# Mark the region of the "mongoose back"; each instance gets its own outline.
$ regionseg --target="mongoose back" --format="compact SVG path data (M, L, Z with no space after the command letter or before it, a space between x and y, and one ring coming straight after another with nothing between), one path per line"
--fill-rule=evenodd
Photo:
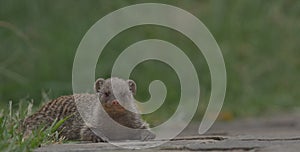
M31 132L41 126L49 127L55 120L60 120L69 117L58 129L59 135L64 137L68 140L80 140L96 142L111 140L145 140L154 139L155 135L150 130L147 123L143 121L140 114L138 113L133 96L136 92L136 85L134 81L130 80L125 80L114 77L105 80L101 78L97 79L94 86L95 90L95 94L77 94L60 97L49 102L42 106L40 110L25 119L23 123L24 137L30 136ZM123 127L119 126L115 124L121 124ZM127 131L129 127L131 131Z

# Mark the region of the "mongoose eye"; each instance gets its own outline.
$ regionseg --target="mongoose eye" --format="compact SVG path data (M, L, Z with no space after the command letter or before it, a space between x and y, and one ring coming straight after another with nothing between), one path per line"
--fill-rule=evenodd
M104 95L106 97L110 96L110 92L105 92Z

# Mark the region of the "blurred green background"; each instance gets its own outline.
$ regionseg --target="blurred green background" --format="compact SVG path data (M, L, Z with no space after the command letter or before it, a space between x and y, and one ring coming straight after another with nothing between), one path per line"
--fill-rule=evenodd
M186 10L196 16L206 25L217 41L222 51L226 65L228 78L227 94L221 115L221 119L230 119L237 116L252 116L281 111L287 111L300 107L300 84L299 80L300 74L300 0L275 0L271 1L255 0L213 0L209 1L187 0L174 0L170 1L162 0L143 1L131 0L100 1L96 0L82 1L62 0L43 1L29 0L25 1L9 0L0 0L0 106L6 108L10 99L16 105L20 102L29 102L33 99L36 106L46 98L52 99L59 96L72 93L72 65L76 50L80 41L86 32L94 23L107 14L120 8L133 4L145 2L157 2L174 5ZM109 77L113 63L120 52L130 45L138 41L151 38L166 40L176 45L187 53L197 70L201 85L201 99L197 116L201 116L205 109L210 93L210 76L206 61L195 45L185 36L169 28L151 25L145 25L131 28L117 35L106 47L99 60L96 71L96 77ZM164 63L155 61L147 61L138 65L131 74L131 79L135 80L138 86L138 92L136 98L141 101L146 101L150 96L148 90L149 83L156 79L162 80L167 87L168 91L166 102L159 110L147 117L153 118L159 116L165 118L169 117L175 110L180 97L180 85L175 72Z

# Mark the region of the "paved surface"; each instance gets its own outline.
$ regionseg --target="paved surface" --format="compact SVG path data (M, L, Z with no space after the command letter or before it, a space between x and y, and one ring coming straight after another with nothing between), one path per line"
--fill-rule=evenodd
M154 148L144 149L139 149L147 145L147 146L152 145L152 146L165 141L161 140L142 142L134 141L120 142L116 143L127 147L130 149L122 149L109 143L97 143L61 144L49 145L35 150L40 152L45 151L72 151L76 152L91 151L120 151L124 152L129 151L137 151L150 152L154 151L169 152L198 151L212 151L219 152L225 151L242 152L246 151L255 152L300 152L300 114L289 114L287 115L280 115L261 118L252 118L227 122L217 122L206 135L197 135L198 124L192 124L182 133L178 137L159 146Z

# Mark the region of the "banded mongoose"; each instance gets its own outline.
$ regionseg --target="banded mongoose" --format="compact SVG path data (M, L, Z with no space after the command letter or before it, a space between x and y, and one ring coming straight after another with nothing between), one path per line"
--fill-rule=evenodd
M77 94L66 96L62 96L49 102L42 106L40 110L25 119L23 123L24 137L26 137L30 135L32 131L43 125L49 127L56 120L60 120L69 117L58 129L59 135L69 140L79 140L97 142L112 140L149 140L155 138L155 134L150 131L147 123L143 121L136 106L133 96L136 92L136 83L132 80L128 80L126 81L119 78L113 77L105 80L101 78L97 79L94 86L95 92L94 94ZM112 118L115 121L111 121Z

